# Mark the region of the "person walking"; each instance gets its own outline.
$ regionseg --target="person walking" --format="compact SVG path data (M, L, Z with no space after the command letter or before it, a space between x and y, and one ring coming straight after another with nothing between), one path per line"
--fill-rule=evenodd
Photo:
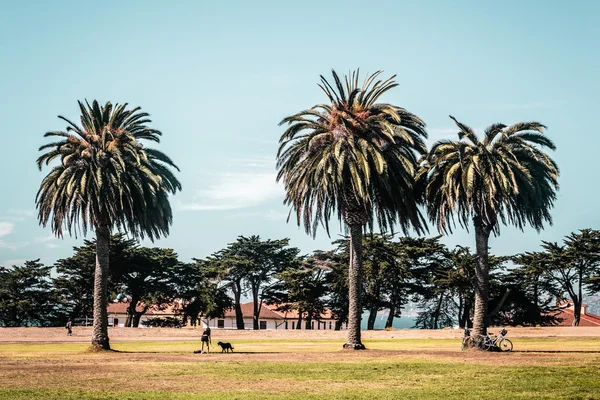
M210 327L207 326L207 327L204 331L201 337L201 349L194 352L195 353L200 353L200 354L204 353L204 349L205 343L207 348L207 353L210 353L210 345L212 344L211 337L211 331Z
M65 327L67 330L67 336L72 336L72 323L71 319L69 319Z

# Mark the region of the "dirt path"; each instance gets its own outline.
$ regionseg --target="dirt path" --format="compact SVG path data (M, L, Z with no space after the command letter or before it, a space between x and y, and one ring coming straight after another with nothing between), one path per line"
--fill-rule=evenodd
M320 330L306 331L284 330L264 330L260 331L244 330L213 330L213 336L218 335L219 339L229 340L342 340L346 338L346 331L326 331ZM67 337L65 328L33 328L0 328L0 342L88 342L91 336L91 327L75 327L71 337ZM197 340L201 334L201 329L187 328L178 329L156 328L139 329L135 328L109 328L109 335L112 341L174 341ZM600 337L600 327L556 327L514 328L508 327L509 337L516 338L539 337ZM449 329L437 330L410 330L406 329L387 331L363 331L363 339L449 339L462 337L462 330ZM499 328L490 328L490 331L496 333Z

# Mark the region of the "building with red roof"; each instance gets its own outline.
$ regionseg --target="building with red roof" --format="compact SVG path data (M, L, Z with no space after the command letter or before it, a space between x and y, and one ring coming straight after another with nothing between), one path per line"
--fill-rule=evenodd
M279 305L268 305L263 303L260 311L259 322L259 329L286 329L290 330L297 329L299 321L299 315L297 310L280 311L279 309L285 309ZM150 306L146 312L140 319L139 327L144 327L143 322L153 318L162 318L171 317L180 318L180 304L174 303L162 307ZM107 308L109 325L116 327L124 327L128 315L127 310L129 306L129 301L110 303ZM226 311L224 317L212 319L208 321L208 326L215 329L237 329L235 310L233 308ZM310 328L316 330L335 330L336 320L332 315L330 310L326 310L317 320L313 319L310 323ZM253 302L241 303L242 314L244 321L245 329L253 329ZM307 329L307 321L303 319L300 325L300 329ZM136 310L140 312L144 309L144 304L138 304ZM346 328L346 324L343 324L342 328ZM203 326L207 325L203 320Z
M560 305L559 304L560 310L557 314L555 314L559 322L557 326L572 326L574 319L574 306L572 301L569 301ZM584 326L589 327L596 326L600 327L600 316L587 312L587 304L582 304L581 310L580 321L579 326Z

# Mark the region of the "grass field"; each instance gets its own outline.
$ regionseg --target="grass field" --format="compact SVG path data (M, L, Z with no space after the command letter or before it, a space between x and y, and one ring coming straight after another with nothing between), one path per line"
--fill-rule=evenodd
M87 353L87 343L0 342L0 399L233 399L438 399L564 399L600 399L600 337L526 337L513 339L516 350L512 353L485 353L474 351L460 352L460 341L454 338L438 339L369 339L364 342L370 350L358 352L340 350L343 341L332 339L233 339L234 354L192 354L199 342L188 340L143 340L113 341L114 353Z

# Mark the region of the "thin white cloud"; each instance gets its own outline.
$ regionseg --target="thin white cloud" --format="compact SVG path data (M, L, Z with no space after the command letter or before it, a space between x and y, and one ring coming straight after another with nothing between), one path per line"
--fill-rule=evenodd
M267 201L277 198L283 198L284 193L283 186L275 182L276 176L275 172L267 172L261 171L256 173L248 172L235 172L227 173L216 176L216 182L212 182L206 185L206 188L198 190L193 201L189 203L180 203L178 209L184 211L200 211L223 210L242 209L257 206Z
M0 248L6 248L11 250L15 250L26 246L30 243L26 242L8 242L0 239ZM0 238L10 235L14 229L14 224L10 222L1 221L0 224Z
M35 210L27 209L11 209L7 210L8 215L9 214L16 215L20 216L31 217L35 214Z
M272 210L263 211L239 212L227 215L227 219L240 219L244 218L263 219L274 221L277 220L286 220L288 215L289 214L270 209Z
M35 243L43 243L48 248L56 248L59 246L55 243L53 242L57 240L57 238L55 235L47 235L49 236L35 238L33 241Z
M25 247L30 243L28 242L8 242L1 240L0 241L0 248L6 248L12 250L16 250Z
M14 224L9 222L0 222L0 237L6 236L8 235L12 232L14 228Z

